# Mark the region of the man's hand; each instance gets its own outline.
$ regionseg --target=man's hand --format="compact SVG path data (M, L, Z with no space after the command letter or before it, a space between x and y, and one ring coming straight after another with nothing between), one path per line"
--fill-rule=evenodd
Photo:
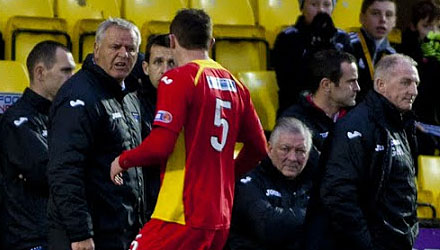
M91 238L78 242L72 242L71 245L72 250L94 250L95 248L94 242L92 238Z
M123 185L122 172L126 170L122 168L121 167L119 164L119 156L115 158L111 165L110 176L111 179L113 183L117 185Z

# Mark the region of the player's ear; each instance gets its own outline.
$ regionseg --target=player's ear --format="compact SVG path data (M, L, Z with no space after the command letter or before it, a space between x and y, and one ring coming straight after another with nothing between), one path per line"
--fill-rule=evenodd
M215 42L215 38L211 38L209 42L209 49L210 49L214 46Z
M169 34L170 46L171 49L175 49L176 47L176 38L174 34Z

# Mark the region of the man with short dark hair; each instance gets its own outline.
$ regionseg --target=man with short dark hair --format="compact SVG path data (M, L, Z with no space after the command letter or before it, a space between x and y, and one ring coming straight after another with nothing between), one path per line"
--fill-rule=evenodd
M48 117L51 104L58 90L67 79L72 76L75 65L71 52L63 45L54 41L44 41L37 44L31 51L27 59L27 66L30 78L30 86L26 88L21 98L3 114L0 125L0 175L2 179L0 189L3 200L0 218L0 249L47 249L47 218L46 214L49 191L48 182L46 174L48 159L48 143L47 139L49 121Z
M256 168L245 175L236 185L231 230L226 249L283 249L300 250L304 249L304 234L305 228L304 223L312 185L311 179L303 175L312 145L312 137L311 132L303 122L291 117L283 117L278 120L270 137L268 148L268 155Z
M391 46L387 37L395 26L396 22L396 0L363 0L361 8L360 18L361 27L359 31L350 33L350 42L353 50L352 53L357 58L357 62L359 69L359 83L361 90L357 98L358 102L362 100L365 95L373 88L374 65L385 55L396 53L395 49Z
M108 170L112 160L124 150L136 147L142 141L139 103L134 93L129 93L126 86L125 79L131 72L136 61L141 38L138 28L128 21L117 18L109 18L100 24L96 34L93 58L83 64L82 69L61 88L56 97L51 112L51 130L49 134L49 162L48 171L50 194L48 209L49 219L49 249L60 250L68 249L77 250L108 249L127 250L131 241L145 222L143 174L141 168L132 168L124 173L125 186L121 187L115 186L108 178Z
M311 94L301 97L298 104L292 106L283 113L281 117L294 117L305 123L313 132L313 145L315 150L321 152L325 140L333 129L335 122L344 116L347 112L346 108L353 107L356 103L356 96L360 89L357 80L358 76L357 71L356 59L349 53L332 50L325 50L316 53L311 57L308 67L308 81L310 88ZM314 167L318 165L318 161L315 154L315 159L312 159Z
M179 11L171 23L170 32L171 46L175 60L179 67L169 71L162 77L159 84L157 110L151 134L134 150L126 151L113 161L110 173L111 180L119 185L124 185L119 174L135 165L148 166L154 164L161 164L162 180L158 200L151 220L143 228L132 244L132 249L223 249L229 230L235 178L256 165L266 152L264 133L253 106L247 89L231 73L209 58L208 49L213 45L211 18L202 10L184 9ZM243 142L243 148L236 160L232 159L236 141Z
M363 101L336 124L326 161L325 172L320 190L322 202L326 211L329 215L333 233L331 238L335 240L335 249L384 250L411 250L418 233L418 226L416 214L416 206L417 192L415 181L415 173L414 158L415 152L414 121L409 112L418 93L417 89L419 78L415 61L409 57L399 54L384 56L376 65L374 79L374 90L370 91Z

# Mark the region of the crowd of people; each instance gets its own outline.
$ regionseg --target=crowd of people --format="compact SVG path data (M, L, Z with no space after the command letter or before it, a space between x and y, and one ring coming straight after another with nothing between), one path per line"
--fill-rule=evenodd
M74 75L75 63L71 53L64 45L51 41L41 42L33 48L26 61L31 83L19 100L0 117L0 234L0 248L22 250L223 249L311 249L411 250L418 235L416 209L417 191L415 181L417 170L415 159L420 152L432 152L437 146L435 137L426 133L417 121L438 125L436 106L415 100L419 93L426 98L436 99L432 94L438 70L432 70L439 62L425 56L420 48L429 31L440 31L440 5L434 0L419 0L414 7L410 28L403 33L401 46L394 48L387 38L396 23L396 2L392 0L364 0L360 12L361 28L350 34L336 28L330 18L337 0L299 0L302 13L295 24L280 33L275 42L272 59L279 87L279 109L276 124L267 141L247 89L234 75L208 56L213 43L211 18L201 9L180 9L170 24L170 33L150 36L145 55L139 52L141 37L138 27L121 18L110 18L101 23L96 33L94 51L86 57L81 69ZM244 144L238 155L234 158L235 143Z

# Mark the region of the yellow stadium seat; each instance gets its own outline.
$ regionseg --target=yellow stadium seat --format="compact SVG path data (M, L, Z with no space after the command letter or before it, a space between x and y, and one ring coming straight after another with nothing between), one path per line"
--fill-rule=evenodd
M361 9L362 0L338 0L333 12L332 17L336 27L347 30L351 27L356 26L360 26L359 17Z
M0 114L4 113L6 109L18 100L24 90L29 84L29 79L28 74L25 68L21 63L14 61L0 60L0 76L1 74L0 83Z
M9 60L16 60L25 63L27 55L34 45L39 42L45 40L53 40L61 42L70 48L71 44L70 38L66 31L67 27L66 21L54 17L53 9L50 0L0 0L0 20L1 30L4 36L5 44L5 58Z
M264 28L256 25L253 11L249 0L227 0L217 1L195 0L189 0L189 7L203 9L210 15L213 23L213 35L217 41L212 49L212 58L234 73L241 71L250 71L267 70L268 51L269 47L265 37L265 33Z
M82 67L82 63L76 63L74 73L78 72Z
M153 34L158 34L169 33L169 24L179 9L188 7L187 0L122 0L121 13L122 17L135 23L140 28L142 35L141 51L144 51L148 37Z
M418 177L418 184L421 190L426 190L432 192L433 196L433 201L438 201L440 196L440 156L432 156L420 155L418 159L419 166ZM439 214L436 216L440 218Z
M98 25L108 17L119 17L120 13L118 4L116 0L90 0L86 1L70 0L55 0L55 15L66 20L69 34L72 38L73 45L72 52L75 58L78 62L82 62L86 55L93 52L94 38Z
M194 8L200 9L204 9L210 16L212 20L213 24L234 25L255 25L255 20L252 8L250 2L247 0L223 0L219 1L193 0L189 0L189 7Z
M252 100L258 115L262 124L264 130L268 131L272 131L275 125L276 119L276 112L278 108L278 87L274 71L257 71L253 72L239 72L238 75L239 80L244 83L249 90Z
M264 27L266 31L266 39L272 48L277 35L286 27L291 25L295 23L298 17L301 13L299 5L297 0L285 0L281 1L265 0L258 0L258 17L257 21L260 25Z

